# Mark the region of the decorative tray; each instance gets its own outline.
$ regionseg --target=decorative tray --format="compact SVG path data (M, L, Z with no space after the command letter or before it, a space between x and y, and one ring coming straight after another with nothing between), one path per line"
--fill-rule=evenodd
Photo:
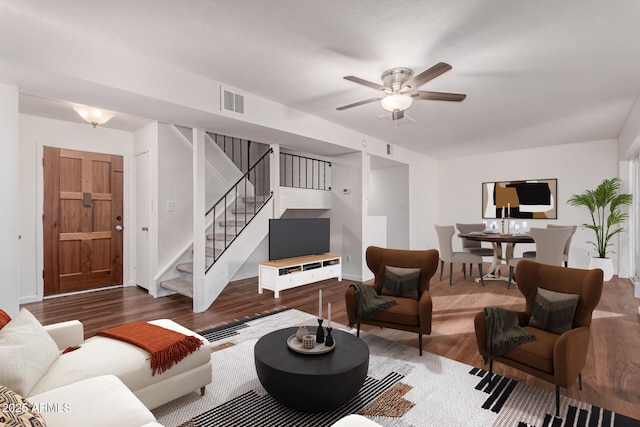
M327 346L323 343L315 343L314 347L310 349L303 348L303 343L297 339L295 335L291 335L287 340L287 344L290 349L296 352L304 354L322 354L327 353L331 351L335 348L335 340L332 346Z

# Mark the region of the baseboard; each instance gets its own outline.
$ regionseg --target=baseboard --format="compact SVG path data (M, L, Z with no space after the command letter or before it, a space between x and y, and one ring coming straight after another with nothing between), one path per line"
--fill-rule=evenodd
M34 302L38 302L39 300L37 296L38 295L29 295L31 296L26 296L20 297L19 302L20 305Z
M344 274L344 271L342 275L342 279L343 281L345 280L358 282L362 282L362 276L351 275L349 274Z

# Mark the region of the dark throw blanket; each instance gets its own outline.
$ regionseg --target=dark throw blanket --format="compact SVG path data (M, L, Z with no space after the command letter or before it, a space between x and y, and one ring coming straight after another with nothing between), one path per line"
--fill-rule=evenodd
M397 304L396 301L387 299L378 295L372 286L361 283L354 283L349 285L355 289L356 309L357 319L364 321L371 320L378 314ZM351 323L349 326L353 326Z
M512 348L517 346L523 343L535 340L535 336L519 326L516 312L499 307L486 307L485 329L486 331L487 349L491 355L502 356Z

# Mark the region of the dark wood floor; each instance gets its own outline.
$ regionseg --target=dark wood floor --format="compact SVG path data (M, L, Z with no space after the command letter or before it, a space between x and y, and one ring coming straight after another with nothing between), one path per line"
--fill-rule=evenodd
M274 299L270 290L261 295L257 294L257 279L248 279L230 284L206 312L197 314L192 312L191 299L178 295L155 299L139 288L129 287L61 297L24 305L44 324L73 319L80 319L85 326L85 336L92 336L98 330L135 321L167 317L197 331L285 307L293 308L312 313L317 311L318 290L322 288L324 303L332 302L332 320L345 325L347 321L344 303L344 293L350 282L329 280L281 292L280 299ZM579 390L577 384L560 392L564 395L603 407L640 420L640 319L638 313L639 300L633 297L633 284L629 281L615 278L606 285L592 325L592 335L586 367L583 372L584 388ZM425 337L424 350L477 367L487 368L477 351L473 329L473 316L485 306L498 305L513 309L522 309L524 300L516 287L506 290L506 282L487 281L485 288L470 280L464 280L460 272L454 274L454 285L449 287L446 273L441 283L437 276L432 280L431 289L434 301L433 331L430 337ZM550 384L513 369L496 364L495 372L551 391L555 388ZM363 326L363 329L417 348L417 334Z

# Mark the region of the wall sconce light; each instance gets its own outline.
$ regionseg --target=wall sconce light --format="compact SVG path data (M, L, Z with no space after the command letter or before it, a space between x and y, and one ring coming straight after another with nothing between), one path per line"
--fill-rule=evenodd
M94 129L98 125L104 124L114 117L116 113L109 111L87 106L80 105L76 105L72 107L84 120L93 125Z

